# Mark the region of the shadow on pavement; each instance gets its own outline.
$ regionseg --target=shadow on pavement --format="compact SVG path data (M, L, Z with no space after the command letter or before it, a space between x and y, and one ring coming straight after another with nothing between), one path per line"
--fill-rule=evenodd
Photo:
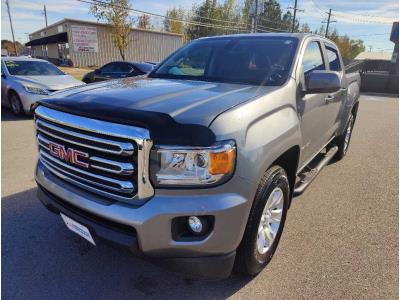
M16 117L11 111L11 110L5 107L1 107L1 121L15 121L28 120L33 119L33 115L27 115Z
M60 217L46 210L37 198L36 188L2 198L1 208L2 220L2 299L59 299L94 298L98 299L157 298L227 298L247 284L250 280L234 276L224 281L206 281L185 279L184 276L173 274L157 267L147 262L136 258L121 249L116 249L106 245L93 246L66 228Z

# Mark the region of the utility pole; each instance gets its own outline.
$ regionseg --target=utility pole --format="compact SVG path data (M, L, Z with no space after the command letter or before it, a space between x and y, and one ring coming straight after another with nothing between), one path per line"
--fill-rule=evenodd
M10 1L6 0L6 4L9 18L11 30L13 41L14 49L15 51L15 55L18 56L14 33L12 22L10 11L9 2Z
M296 13L297 11L301 12L305 12L304 11L303 9L298 9L297 6L297 0L295 0L295 4L294 7L288 7L288 9L293 9L294 13L293 19L291 32L294 32L295 28L296 20Z
M257 24L258 10L258 0L254 0L253 6L251 10L252 11L251 18L251 33L256 33Z
M322 23L326 23L327 24L326 27L325 37L329 37L328 36L329 27L330 23L338 22L335 20L331 20L332 9L329 9L329 12L325 12L328 14L328 19L327 21L323 21Z
M47 16L46 5L44 5L44 6L44 12L43 13L45 17L45 22L47 28L48 26Z

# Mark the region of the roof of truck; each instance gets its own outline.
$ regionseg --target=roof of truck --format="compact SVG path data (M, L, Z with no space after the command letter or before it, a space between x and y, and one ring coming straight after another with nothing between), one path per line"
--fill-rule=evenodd
M217 36L205 37L199 38L199 40L208 39L226 38L239 37L263 37L263 36L267 37L271 36L284 37L292 37L297 38L300 40L310 37L314 37L328 41L332 42L332 41L320 35L309 33L291 33L287 32L279 33L272 32L270 33L259 33L241 34L221 35Z

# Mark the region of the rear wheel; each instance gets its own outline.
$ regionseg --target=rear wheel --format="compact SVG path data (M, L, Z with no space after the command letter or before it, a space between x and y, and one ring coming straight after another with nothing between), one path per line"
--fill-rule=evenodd
M335 139L334 144L338 146L338 150L334 158L334 160L338 161L344 158L344 157L347 153L350 142L354 124L354 117L352 114L346 126L346 128L342 135L339 136Z
M14 92L11 92L10 91L9 96L10 107L14 115L18 116L22 116L24 113L23 107L20 99L18 95Z
M247 275L256 275L268 264L276 250L282 233L286 217L289 201L290 193L289 182L285 170L279 166L272 166L264 175L260 182L249 218L243 239L238 249L238 255L236 263L236 268L238 272Z

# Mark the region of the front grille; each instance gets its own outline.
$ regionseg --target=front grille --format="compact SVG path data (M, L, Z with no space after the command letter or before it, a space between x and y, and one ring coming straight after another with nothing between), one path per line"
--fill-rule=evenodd
M152 143L149 137L149 133L146 129L103 121L78 116L54 110L40 105L35 111L36 136L39 149L40 160L50 172L69 183L96 194L119 201L131 202L137 199L144 199L152 196L154 192L148 177L148 165L149 153Z

